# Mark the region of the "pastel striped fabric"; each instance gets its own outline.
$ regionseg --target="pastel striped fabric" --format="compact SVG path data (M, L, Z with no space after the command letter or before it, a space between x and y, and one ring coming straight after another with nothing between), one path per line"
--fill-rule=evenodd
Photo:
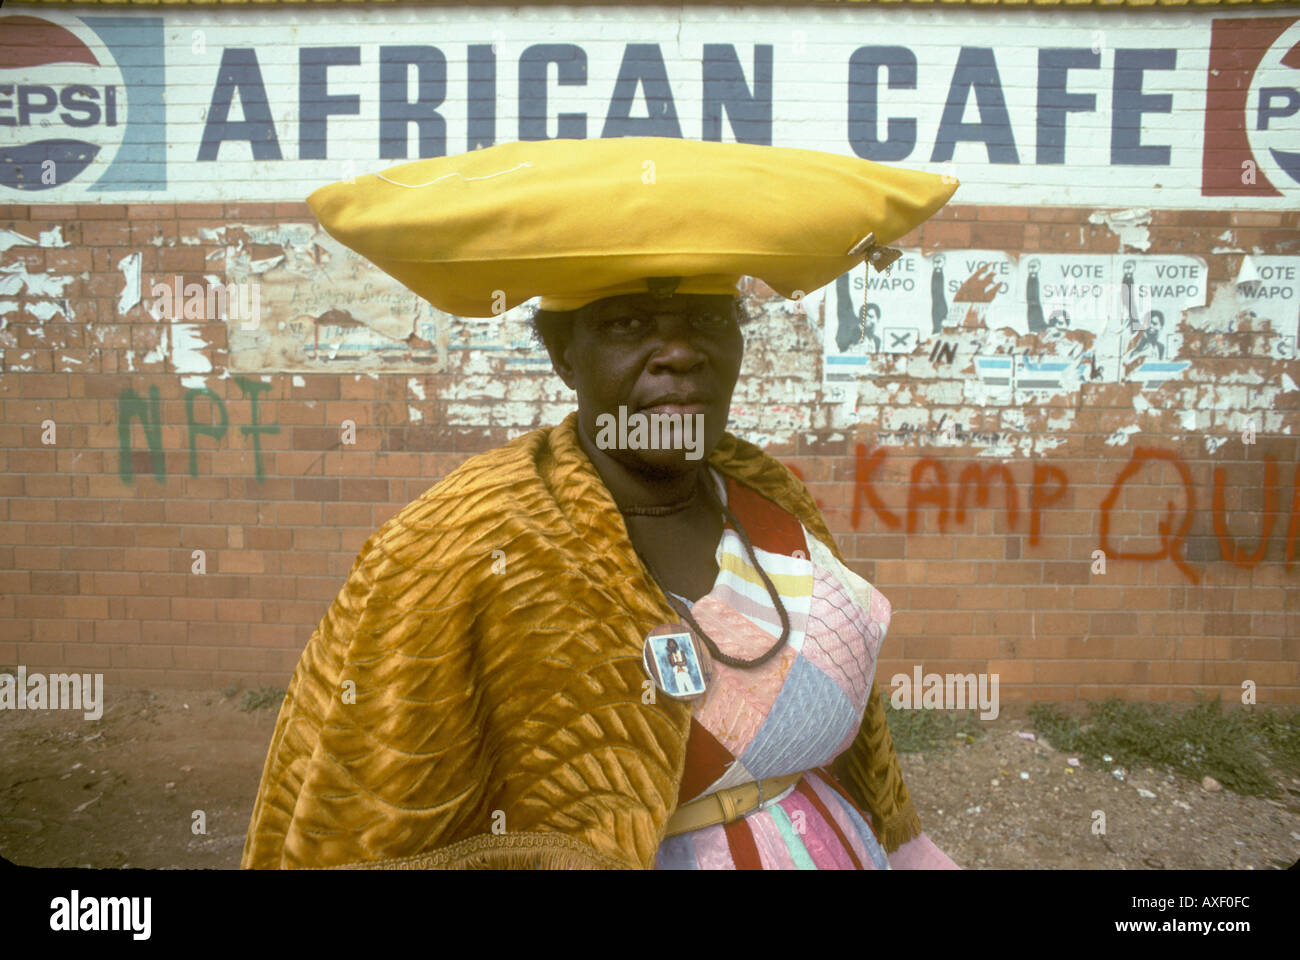
M748 533L758 561L782 597L790 619L790 641L762 667L741 670L716 662L708 693L695 707L679 804L733 785L801 772L805 775L792 787L740 820L665 839L657 854L657 869L889 869L889 862L866 817L827 767L851 745L860 725L874 677L877 653L890 619L890 604L870 583L845 567L793 516L747 488L714 472L720 494ZM781 635L780 617L737 532L727 525L715 555L720 572L710 593L693 603L682 597L697 621L724 653L749 660L761 654Z

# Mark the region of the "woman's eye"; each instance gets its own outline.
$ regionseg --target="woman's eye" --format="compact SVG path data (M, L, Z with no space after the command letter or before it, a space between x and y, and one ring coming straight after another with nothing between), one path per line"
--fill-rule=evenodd
M641 332L647 325L646 318L635 315L623 315L604 318L602 326L608 331L617 334L628 334Z
M655 327L657 320L652 316L636 313L601 315L598 322L601 330L610 335L623 337L636 336L643 336ZM728 313L716 311L689 314L689 322L693 329L703 333L716 334L727 330L732 318Z
M730 319L727 315L719 313L705 313L697 316L694 321L696 327L703 330L714 331L725 329Z

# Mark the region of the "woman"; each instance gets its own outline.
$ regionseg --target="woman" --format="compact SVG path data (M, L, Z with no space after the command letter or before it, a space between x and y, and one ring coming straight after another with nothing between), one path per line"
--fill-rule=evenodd
M463 313L542 295L535 321L558 375L577 395L577 412L464 464L374 533L304 653L277 723L244 853L244 866L862 868L953 865L924 835L898 770L874 676L875 655L889 618L889 603L845 566L807 490L784 466L724 429L743 354L736 280L748 272L788 295L829 282L862 257L878 265L897 256L874 239L900 236L952 196L935 178L807 151L633 138L508 145L393 169L360 186L311 197L324 227L443 309ZM777 170L833 222L850 196L878 212L865 238L856 223L832 223L825 248L809 238L805 220L754 241L748 215L718 216L719 186ZM700 658L707 690L689 700L669 696L648 666L651 641L669 632ZM601 429L601 419L615 416L702 423L702 444L648 444ZM627 172L640 160L656 169L655 192L641 192ZM440 187L430 213L413 216L410 192ZM572 189L596 190L574 222ZM455 227L422 240L430 217Z

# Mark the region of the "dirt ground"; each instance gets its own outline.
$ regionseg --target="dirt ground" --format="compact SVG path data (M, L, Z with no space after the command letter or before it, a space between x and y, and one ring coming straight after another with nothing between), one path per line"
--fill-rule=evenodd
M97 722L64 711L4 711L0 725L0 856L23 865L164 868L237 868L277 709L239 711L242 694L228 698L214 691L119 692ZM1279 776L1286 800L1244 797L1226 790L1208 792L1196 781L1142 769L1127 771L1122 782L1108 769L1069 766L1067 755L1016 734L1032 729L1021 710L1006 706L981 739L945 752L901 756L904 775L929 835L962 868L1059 869L1282 869L1300 859L1300 778ZM1105 833L1094 833L1095 810L1105 815ZM203 811L206 833L195 833L195 811Z

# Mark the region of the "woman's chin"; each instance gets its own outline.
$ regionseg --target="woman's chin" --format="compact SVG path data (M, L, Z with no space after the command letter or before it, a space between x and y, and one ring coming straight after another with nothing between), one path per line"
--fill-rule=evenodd
M672 477L699 470L704 465L711 450L702 445L697 449L676 449L621 451L628 466L646 474L664 477Z

